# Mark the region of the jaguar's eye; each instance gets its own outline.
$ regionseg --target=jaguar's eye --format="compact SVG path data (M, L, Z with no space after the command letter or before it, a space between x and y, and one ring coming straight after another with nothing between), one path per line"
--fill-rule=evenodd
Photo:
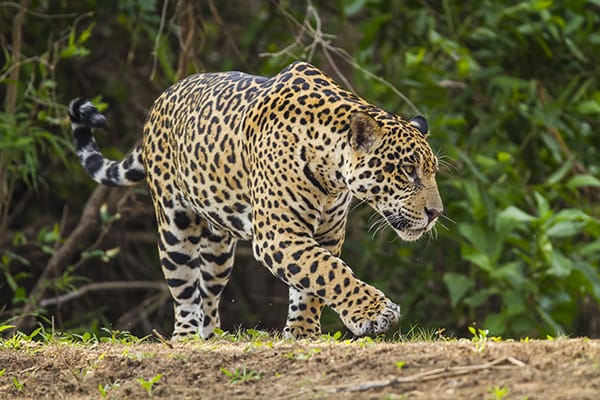
M412 179L415 179L416 177L416 170L415 166L411 165L404 165L403 164L402 169L406 176Z

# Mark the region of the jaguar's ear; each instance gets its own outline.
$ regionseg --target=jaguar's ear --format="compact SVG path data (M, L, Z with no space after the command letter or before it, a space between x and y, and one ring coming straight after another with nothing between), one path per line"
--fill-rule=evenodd
M410 124L418 129L424 137L427 137L429 133L429 129L427 121L424 116L418 115L414 117L409 121Z
M382 133L382 129L375 119L365 112L358 111L351 114L350 125L350 139L352 147L356 151L369 152L376 140Z

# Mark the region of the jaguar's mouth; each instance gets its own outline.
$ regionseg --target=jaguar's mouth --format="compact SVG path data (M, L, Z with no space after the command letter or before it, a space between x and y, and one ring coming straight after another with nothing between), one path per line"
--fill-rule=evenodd
M403 240L412 241L417 239L424 233L429 230L429 226L421 227L415 227L413 222L401 214L394 213L389 211L384 211L383 214L386 219L387 223L394 229Z
M410 220L400 213L396 213L386 210L383 213L383 214L387 221L394 229L402 231L410 230L414 230L414 222ZM420 228L415 229L419 230Z

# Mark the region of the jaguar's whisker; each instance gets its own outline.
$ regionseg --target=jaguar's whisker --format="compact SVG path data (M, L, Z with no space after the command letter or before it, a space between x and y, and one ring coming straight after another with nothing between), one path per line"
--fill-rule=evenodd
M454 224L457 224L457 222L445 214L441 214L441 216L439 217L443 218L448 221Z

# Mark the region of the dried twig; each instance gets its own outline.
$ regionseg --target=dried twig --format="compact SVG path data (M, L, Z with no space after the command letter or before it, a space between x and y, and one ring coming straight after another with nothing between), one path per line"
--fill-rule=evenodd
M0 7L9 7L16 8L25 13L32 16L44 19L54 19L67 18L71 18L77 15L77 13L50 14L36 12L28 9L26 5L8 1L0 2Z
M23 20L28 9L30 0L23 0L21 6L22 6L14 17L12 28L12 52L11 57L14 62L18 63L21 57L22 33ZM9 79L10 84L7 86L4 104L5 112L8 114L13 114L16 105L18 84L20 73L20 68L14 68L11 72Z
M156 74L158 59L158 50L160 43L161 36L165 23L169 0L165 0L163 4L161 15L160 23L158 32L155 38L153 53L153 59L152 70L150 76L150 80L154 80Z
M178 3L176 11L176 15L180 29L179 38L179 44L180 50L178 58L176 79L180 79L188 74L190 63L195 63L194 40L196 33L196 19L194 13L193 0L185 0Z
M298 27L299 31L292 43L283 49L274 53L267 52L259 54L262 57L275 57L288 56L294 58L306 58L307 61L311 62L317 49L320 49L329 64L342 83L353 92L356 93L349 81L343 74L334 60L333 55L335 55L368 77L381 83L388 87L410 107L418 114L421 114L420 110L398 89L388 81L374 74L355 62L351 55L344 50L331 44L331 40L335 39L335 35L324 33L322 29L321 19L310 1L308 1L306 14L303 22L301 23L292 15L280 6L280 12L295 25ZM305 39L306 35L310 40L309 44L304 45ZM300 56L295 53L300 51Z
M489 369L498 368L505 364L511 364L515 367L522 367L527 364L513 357L505 357L483 364L451 367L439 368L422 372L408 376L399 376L388 380L372 381L357 383L335 386L324 386L315 388L315 390L325 391L331 393L364 391L373 389L377 389L402 383L421 382L450 377L458 376Z
M208 5L211 11L211 15L216 23L220 28L226 40L229 44L238 58L244 66L248 67L248 62L238 47L235 40L230 33L230 31L227 26L223 21L213 0L209 0Z
M155 329L153 329L152 332L157 338L160 342L166 345L166 346L170 348L174 348L173 344L166 339L162 334Z

